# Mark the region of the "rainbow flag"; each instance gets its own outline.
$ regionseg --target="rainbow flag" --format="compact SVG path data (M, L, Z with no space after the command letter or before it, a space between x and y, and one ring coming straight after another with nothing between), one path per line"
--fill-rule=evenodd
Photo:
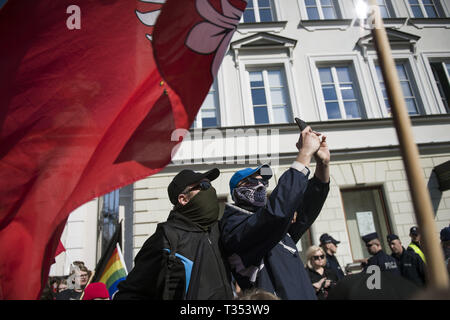
M97 264L94 275L91 282L101 282L105 284L109 292L111 300L115 292L117 292L117 287L120 282L125 279L128 273L123 257L120 245L121 243L122 226L120 221L115 232L108 244L106 249Z
M117 287L119 283L125 279L128 273L124 261L120 248L119 243L116 243L116 247L109 259L102 274L101 274L99 282L103 282L106 286L109 292L110 298L112 298L113 294L118 290Z

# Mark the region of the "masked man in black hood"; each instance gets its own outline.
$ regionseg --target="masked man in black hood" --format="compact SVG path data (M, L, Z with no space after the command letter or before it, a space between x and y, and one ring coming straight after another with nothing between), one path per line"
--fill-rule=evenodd
M210 183L220 175L219 169L213 169L203 174L189 170L183 170L176 175L168 187L169 198L174 206L166 222L158 224L156 231L144 244L135 259L135 265L125 280L119 283L118 290L113 299L191 300L224 299L232 299L233 295L231 287L230 274L222 258L218 225L219 207L216 191Z

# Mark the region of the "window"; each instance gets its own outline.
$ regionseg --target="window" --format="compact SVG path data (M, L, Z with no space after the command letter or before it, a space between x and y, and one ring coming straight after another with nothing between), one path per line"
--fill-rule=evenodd
M388 244L385 237L392 232L389 223L384 199L381 187L372 187L370 188L362 188L346 190L341 190L341 192L344 208L345 216L353 260L357 261L370 257L364 242L360 237L373 232L377 232L384 251L390 252Z
M309 20L339 19L340 15L338 12L339 7L336 0L304 0L307 14Z
M432 62L430 64L436 84L439 91L440 97L447 112L450 112L450 104L449 106L450 100L450 62Z
M243 19L244 23L268 22L276 21L274 11L274 7L273 0L249 0L247 4L246 8L243 14Z
M395 17L395 13L391 0L377 0L377 4L380 10L381 17L384 18L393 18ZM365 2L369 5L370 0L365 0ZM356 6L359 0L356 0L355 4Z
M362 118L361 111L361 103L354 75L350 66L326 66L318 67L318 71L321 84L322 93L328 119L351 119Z
M414 18L434 18L445 17L445 13L443 9L439 0L408 0L412 14Z
M291 121L288 92L284 70L280 68L269 68L265 69L250 69L248 72L250 85L251 97L253 108L254 123L257 124L280 123L287 123Z
M409 115L415 115L419 114L417 96L413 85L411 82L410 74L408 69L406 63L401 62L397 62L396 67L402 89L405 100L406 105ZM382 74L381 67L378 65L376 65L377 76L384 101L387 112L390 116L392 115L391 111L391 107L388 98L387 93Z
M100 256L105 252L110 241L118 227L119 223L119 207L120 189L117 189L101 197L100 198L101 210L99 210L99 220L101 233L101 237L99 237L98 241Z
M217 83L215 81L209 91L196 117L192 126L194 128L199 128L216 127L220 125L219 117L218 112L219 107L217 87Z

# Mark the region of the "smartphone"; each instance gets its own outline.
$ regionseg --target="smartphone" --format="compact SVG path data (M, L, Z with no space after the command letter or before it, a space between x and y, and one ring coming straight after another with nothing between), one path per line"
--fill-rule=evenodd
M302 120L298 118L295 118L295 122L296 122L300 130L301 131L302 131L308 126L307 123Z

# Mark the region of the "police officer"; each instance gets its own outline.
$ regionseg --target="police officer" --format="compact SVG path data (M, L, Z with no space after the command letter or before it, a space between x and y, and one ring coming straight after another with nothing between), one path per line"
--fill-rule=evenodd
M365 243L368 251L372 256L368 260L364 267L363 271L365 272L369 266L374 265L379 266L381 271L389 271L394 273L400 276L400 271L394 258L386 254L382 249L380 241L377 232L371 233L366 235L361 238Z
M391 234L386 237L392 252L391 256L395 259L400 270L401 275L415 284L420 287L424 286L426 282L425 275L425 265L420 256L413 252L407 250L403 247L401 242L398 236L394 234Z
M409 235L411 239L411 243L408 246L407 250L413 252L414 252L420 256L424 263L426 263L426 261L425 256L421 249L420 242L420 238L421 238L418 226L414 226L410 228L410 233Z
M320 236L320 245L326 254L326 268L331 269L337 275L338 281L346 276L345 275L341 268L339 263L335 255L337 251L337 245L341 242L326 233Z

